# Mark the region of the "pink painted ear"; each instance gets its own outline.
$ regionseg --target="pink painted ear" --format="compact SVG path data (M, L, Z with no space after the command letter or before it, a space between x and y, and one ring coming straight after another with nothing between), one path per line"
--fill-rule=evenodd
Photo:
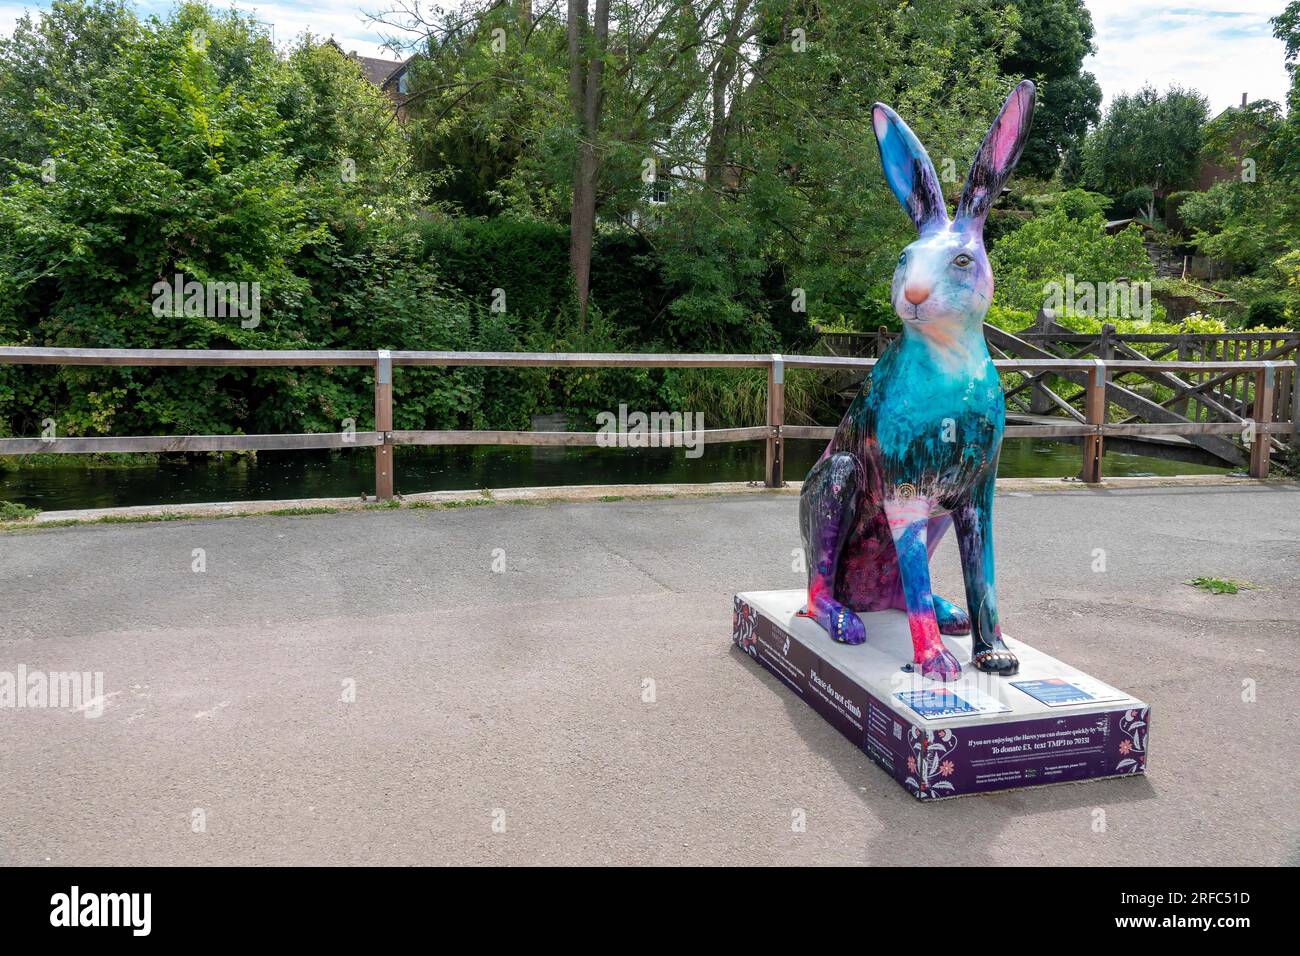
M977 153L958 205L955 221L964 225L977 225L981 228L989 210L1005 185L1020 157L1029 134L1035 99L1035 84L1025 79L1010 94Z

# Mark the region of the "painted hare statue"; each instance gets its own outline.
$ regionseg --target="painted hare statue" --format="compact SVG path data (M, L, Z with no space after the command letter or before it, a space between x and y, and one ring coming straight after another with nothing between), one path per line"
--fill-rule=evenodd
M1033 113L1035 86L1025 80L1010 94L978 151L953 219L949 217L933 164L915 135L893 110L878 102L873 108L873 124L888 184L915 224L920 237L902 251L892 279L892 304L903 323L903 335L883 354L850 407L825 452L806 478L801 496L800 521L809 571L808 600L804 612L840 643L861 644L868 636L856 612L900 608L907 612L916 665L925 677L945 682L959 677L962 668L940 636L972 634L972 662L981 671L1010 677L1020 665L1001 637L995 596L992 512L997 463L1004 426L1004 395L981 329L995 287L983 241L984 220L1021 155ZM931 591L928 559L951 524L956 529L970 614Z

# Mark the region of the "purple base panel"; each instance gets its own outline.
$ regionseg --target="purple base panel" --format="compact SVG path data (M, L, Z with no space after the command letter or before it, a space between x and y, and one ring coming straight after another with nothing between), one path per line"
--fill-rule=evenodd
M1150 715L1147 707L1048 717L975 723L951 729L927 726L921 716L909 720L737 596L733 619L733 641L829 722L918 800L929 800L1019 788L1108 777L1141 775L1146 771Z

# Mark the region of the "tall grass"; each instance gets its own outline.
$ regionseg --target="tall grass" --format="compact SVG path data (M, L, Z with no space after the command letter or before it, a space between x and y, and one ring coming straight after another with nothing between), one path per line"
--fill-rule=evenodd
M674 370L671 386L675 407L704 413L707 428L745 427L764 424L767 420L767 374L766 369L690 369ZM785 377L785 423L802 425L835 425L840 416L829 374L818 370L787 370Z

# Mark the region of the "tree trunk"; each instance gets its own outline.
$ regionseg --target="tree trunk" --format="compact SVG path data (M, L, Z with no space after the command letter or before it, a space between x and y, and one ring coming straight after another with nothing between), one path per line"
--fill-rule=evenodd
M580 329L584 329L589 297L591 261L593 248L596 199L595 192L595 182L597 171L597 160L593 144L580 142L575 169L571 218L570 264L578 303Z
M724 179L723 168L726 161L731 114L728 98L728 88L736 74L738 37L748 5L748 0L743 0L738 6L726 31L711 77L711 120L706 148L705 183L716 189L721 187Z
M596 0L593 22L590 26L590 43L586 42L588 30L588 6L586 0L568 0L568 35L570 102L579 136L574 172L571 213L570 265L578 303L580 328L584 330L589 298L591 262L593 248L597 182L599 167L598 141L601 123L602 89L605 50L608 34L609 0Z
M726 94L734 69L734 57L728 52L723 52L712 76L711 105L711 119L706 149L705 183L716 189L721 187L723 179L722 171L726 158L728 123L729 119Z

